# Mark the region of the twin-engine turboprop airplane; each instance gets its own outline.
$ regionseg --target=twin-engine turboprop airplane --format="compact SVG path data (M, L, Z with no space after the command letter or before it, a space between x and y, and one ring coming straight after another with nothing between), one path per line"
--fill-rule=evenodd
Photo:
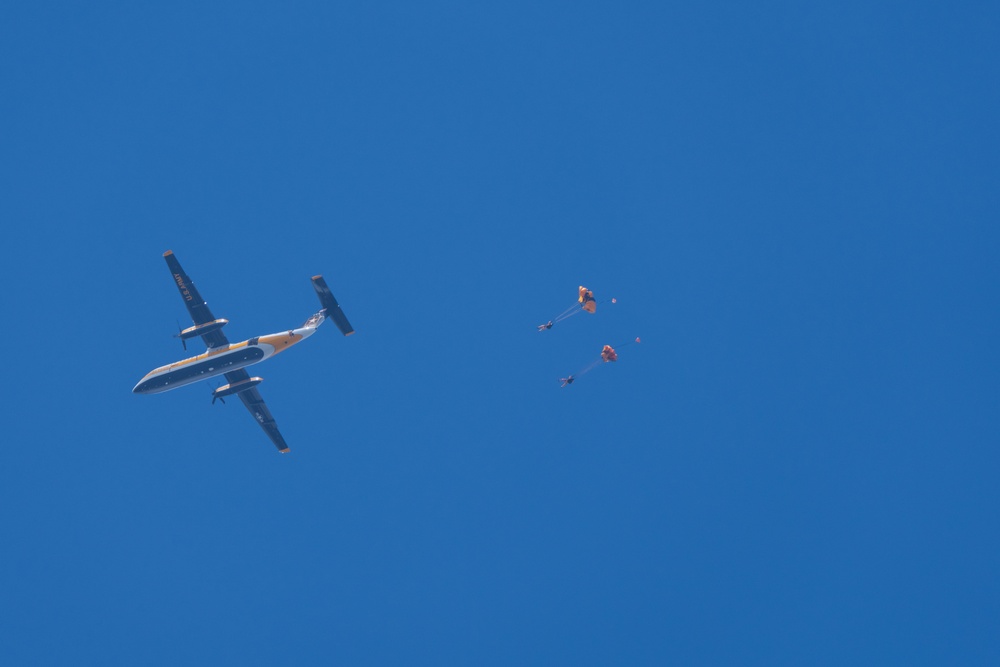
M132 392L143 394L159 393L223 374L229 383L214 390L211 402L236 393L281 453L287 453L289 449L256 386L262 382L262 377L251 377L244 368L275 355L311 336L326 319L331 319L345 336L355 332L322 277L314 275L312 282L323 308L298 328L274 334L251 338L239 343L230 344L222 330L229 320L215 318L172 252L168 250L163 255L195 325L178 333L186 349L186 340L200 335L208 348L205 353L155 369L142 378Z

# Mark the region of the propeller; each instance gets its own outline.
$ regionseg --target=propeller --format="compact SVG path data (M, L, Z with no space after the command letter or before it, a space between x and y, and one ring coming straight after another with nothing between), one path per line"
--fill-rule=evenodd
M183 331L183 329L178 321L176 321L179 333L173 336L181 339L183 348L186 352L187 348L186 347L186 342L185 338L181 335Z

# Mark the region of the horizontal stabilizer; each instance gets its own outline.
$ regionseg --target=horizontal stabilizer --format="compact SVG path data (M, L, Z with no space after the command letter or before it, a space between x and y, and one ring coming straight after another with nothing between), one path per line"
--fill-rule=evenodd
M312 277L312 282L324 310L325 316L333 321L340 330L346 336L352 334L354 330L342 310L339 304L333 295L322 276L320 275Z

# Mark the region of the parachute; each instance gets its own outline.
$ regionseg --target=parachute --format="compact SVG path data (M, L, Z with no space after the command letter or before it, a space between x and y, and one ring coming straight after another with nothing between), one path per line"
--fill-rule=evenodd
M586 312L592 314L596 313L597 303L598 303L594 296L593 291L581 285L578 289L578 297L577 302L546 323L537 326L538 331L544 331L552 328L553 325L581 312ZM611 303L616 303L616 299L611 299Z
M618 360L618 353L616 349L610 345L604 345L601 351L599 359L593 361L587 366L581 370L564 378L560 378L561 387L566 387L581 376L585 374L602 363L615 362ZM617 345L619 349L633 343L641 343L640 338L637 337L632 341Z
M582 309L592 314L596 312L596 306L597 304L592 291L583 286L579 286L579 296L578 301L581 305Z

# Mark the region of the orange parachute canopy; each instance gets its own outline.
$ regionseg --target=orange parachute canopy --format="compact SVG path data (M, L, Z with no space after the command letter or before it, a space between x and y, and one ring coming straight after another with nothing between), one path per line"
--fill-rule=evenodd
M601 353L601 356L604 362L613 362L617 361L617 354L615 350L609 345L605 345Z
M590 313L595 313L596 309L596 301L594 298L592 291L583 286L579 286L579 295L578 302L582 304L583 309Z

